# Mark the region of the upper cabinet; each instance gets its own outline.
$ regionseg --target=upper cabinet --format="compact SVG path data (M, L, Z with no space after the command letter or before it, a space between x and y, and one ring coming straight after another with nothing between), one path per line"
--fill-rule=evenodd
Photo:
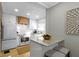
M27 25L29 24L29 18L21 16L18 16L17 21L18 24Z
M17 36L16 31L16 16L8 14L3 14L2 20L3 28L3 39L2 40L15 39L16 39Z

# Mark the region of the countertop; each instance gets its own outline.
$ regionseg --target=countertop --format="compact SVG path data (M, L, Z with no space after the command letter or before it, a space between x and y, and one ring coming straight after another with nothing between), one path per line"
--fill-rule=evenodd
M32 37L31 40L39 44L46 46L50 46L59 42L63 41L63 39L56 39L52 38L49 40L43 40L43 38L41 36L40 38L36 37Z

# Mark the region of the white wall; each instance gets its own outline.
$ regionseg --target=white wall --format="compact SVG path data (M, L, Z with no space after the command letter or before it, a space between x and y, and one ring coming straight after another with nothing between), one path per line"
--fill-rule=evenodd
M29 25L30 29L35 30L33 29L37 29L37 24L36 20L30 19L30 24Z
M60 3L57 5L48 9L47 10L47 19L46 23L47 21L46 26L47 26L46 29L47 32L55 36L55 38L60 39L64 39L65 41L65 46L70 49L71 53L71 56L75 56L73 57L79 56L79 36L71 35L66 35L65 32L65 26L66 16L66 12L71 9L76 8L78 8L79 7L79 3L77 2L73 3L75 2L63 2L61 3Z
M38 19L36 20L30 19L30 26L29 24L30 29L34 30L37 29L37 31L44 32L45 34L46 30L46 18L41 18L43 19Z
M38 23L38 31L40 31L44 33L46 32L46 19L44 17L43 19L39 19L37 25Z

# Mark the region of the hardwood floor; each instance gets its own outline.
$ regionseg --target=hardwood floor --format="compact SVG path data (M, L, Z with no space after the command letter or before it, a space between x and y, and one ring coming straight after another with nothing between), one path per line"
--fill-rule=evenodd
M30 57L30 45L29 44L27 45L19 46L19 47L9 50L9 52L8 53L4 53L4 51L0 52L0 57Z

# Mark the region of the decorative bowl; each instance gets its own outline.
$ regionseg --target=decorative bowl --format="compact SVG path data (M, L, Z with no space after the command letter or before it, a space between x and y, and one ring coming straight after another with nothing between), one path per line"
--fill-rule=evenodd
M44 40L50 40L51 36L48 34L44 34L43 36Z

